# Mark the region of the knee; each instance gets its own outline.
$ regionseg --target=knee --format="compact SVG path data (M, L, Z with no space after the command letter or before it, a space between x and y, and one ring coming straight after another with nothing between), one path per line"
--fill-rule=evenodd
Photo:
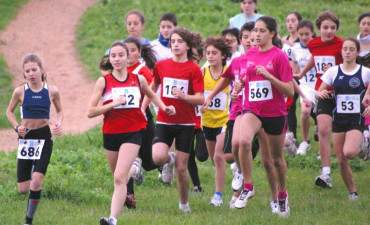
M28 193L29 193L29 188L19 188L18 190L19 194L24 195Z
M273 163L273 164L275 167L276 168L281 168L282 167L284 163L284 159L282 158L274 158Z
M251 141L245 140L241 140L240 142L240 146L243 150L250 149L251 149L252 143Z
M222 163L225 159L224 158L222 153L222 155L217 153L216 152L213 158L213 160L215 163L216 164Z
M115 186L117 186L126 185L128 181L128 179L127 175L125 175L122 173L115 172L114 175L114 182Z
M330 139L330 133L331 135L330 127L320 127L318 131L318 133L320 137L320 138L329 139Z
M302 110L301 113L301 117L304 118L309 118L310 116L310 111L306 110Z
M348 151L349 152L344 152L344 157L345 155L346 159L350 159L349 160L354 158L358 155L357 154L356 152L352 152Z
M274 166L272 165L274 165L272 160L270 159L263 159L262 162L264 167L266 171L272 171Z
M166 162L166 156L161 154L155 154L153 151L153 157L152 155L153 161L154 163L159 166L164 165Z
M179 177L183 177L187 175L187 167L185 166L177 166L176 168L176 172L178 176Z

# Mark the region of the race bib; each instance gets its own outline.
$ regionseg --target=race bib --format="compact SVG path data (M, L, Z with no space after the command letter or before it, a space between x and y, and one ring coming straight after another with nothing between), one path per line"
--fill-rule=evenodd
M214 96L207 108L209 110L224 110L226 109L227 101L227 94L225 92L221 92ZM206 99L209 95L210 95L211 91L206 91L205 89L204 94Z
M272 89L270 81L265 80L263 81L253 81L249 82L249 101L258 101L269 100L273 98L272 91Z
M348 114L351 113L359 113L361 112L360 95L352 94L354 95L347 94L349 95L337 95L337 112L340 113Z
M326 65L330 65L331 67L336 65L335 62L335 57L333 56L314 56L314 60L315 66L317 73L322 74L324 73L324 68Z
M198 105L195 106L195 111L196 117L201 117L200 106Z
M165 77L164 79L163 77L163 87L162 89L163 93L163 97L172 98L176 98L177 100L177 97L173 96L173 94L172 89L176 87L179 88L186 96L188 93L189 80L178 79L170 78Z
M41 156L45 140L31 139L19 139L18 150L17 158L19 159L32 160L39 160Z
M112 95L113 99L117 98L117 97L125 95L126 97L126 104L114 107L114 109L133 108L138 108L140 107L140 103L141 95L140 91L138 87L124 87L120 88L112 88Z

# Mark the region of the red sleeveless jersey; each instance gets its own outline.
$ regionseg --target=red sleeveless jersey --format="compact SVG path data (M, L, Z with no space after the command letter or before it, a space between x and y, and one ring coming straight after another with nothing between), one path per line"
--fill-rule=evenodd
M126 104L118 106L104 114L103 133L106 134L111 134L132 132L139 131L146 128L147 121L141 109L142 100L141 99L141 90L139 81L137 75L131 74L133 73L128 73L128 78L124 81L120 81L115 78L112 74L108 74L104 76L106 85L103 93L102 98L103 105L107 104L113 101L117 96L124 95L126 96Z

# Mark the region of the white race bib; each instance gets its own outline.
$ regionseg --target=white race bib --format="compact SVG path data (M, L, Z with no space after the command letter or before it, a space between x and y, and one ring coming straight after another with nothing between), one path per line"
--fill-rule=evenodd
M201 106L197 105L195 107L195 111L196 117L200 117L201 116L200 107Z
M41 156L45 140L40 139L19 139L18 150L17 158L19 159L32 160L39 160Z
M176 98L177 100L177 97L173 96L172 91L172 89L176 87L179 88L186 96L188 93L189 80L178 79L170 78L165 77L164 79L163 77L163 85L162 89L163 93L163 97L172 98Z
M346 113L344 114L353 113L360 113L361 111L360 105L361 107L360 100L360 95L353 94L349 94L347 95L337 95L336 99L337 101L337 112L340 113Z
M140 91L138 87L124 87L120 88L112 88L112 95L113 99L117 98L117 97L125 95L126 97L126 104L114 107L114 109L131 108L138 108L140 107L140 103L141 95Z
M333 56L314 56L314 61L317 73L322 74L324 73L324 68L326 65L330 65L331 67L336 65L335 62L335 57Z
M209 105L207 108L209 110L224 110L226 109L227 101L227 94L225 92L221 92L214 96ZM210 95L211 91L206 91L205 89L204 94L206 99L209 95Z
M260 101L273 99L272 89L271 84L271 82L266 80L262 80L264 81L253 81L249 82L249 101Z

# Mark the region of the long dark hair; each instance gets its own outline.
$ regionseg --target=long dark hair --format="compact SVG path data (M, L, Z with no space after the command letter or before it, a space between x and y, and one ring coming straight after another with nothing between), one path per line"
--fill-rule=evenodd
M155 65L157 61L156 56L152 48L149 44L142 44L139 39L138 39L134 37L130 37L126 39L125 38L124 43L132 43L136 45L139 51L141 51L141 56L144 60L147 67L153 70Z
M108 71L109 70L113 70L113 67L109 60L109 55L106 55L102 57L99 64L99 69L102 70ZM122 47L126 50L127 56L129 55L129 51L127 46L125 45L123 41L115 41L111 46L109 50L113 47L117 46L121 46Z
M278 33L277 28L277 23L275 19L271 17L267 16L263 16L259 18L256 22L259 21L261 21L265 23L266 24L266 28L271 32L275 32L275 33L272 39L272 44L275 46L279 46L281 45L281 41L277 36Z

